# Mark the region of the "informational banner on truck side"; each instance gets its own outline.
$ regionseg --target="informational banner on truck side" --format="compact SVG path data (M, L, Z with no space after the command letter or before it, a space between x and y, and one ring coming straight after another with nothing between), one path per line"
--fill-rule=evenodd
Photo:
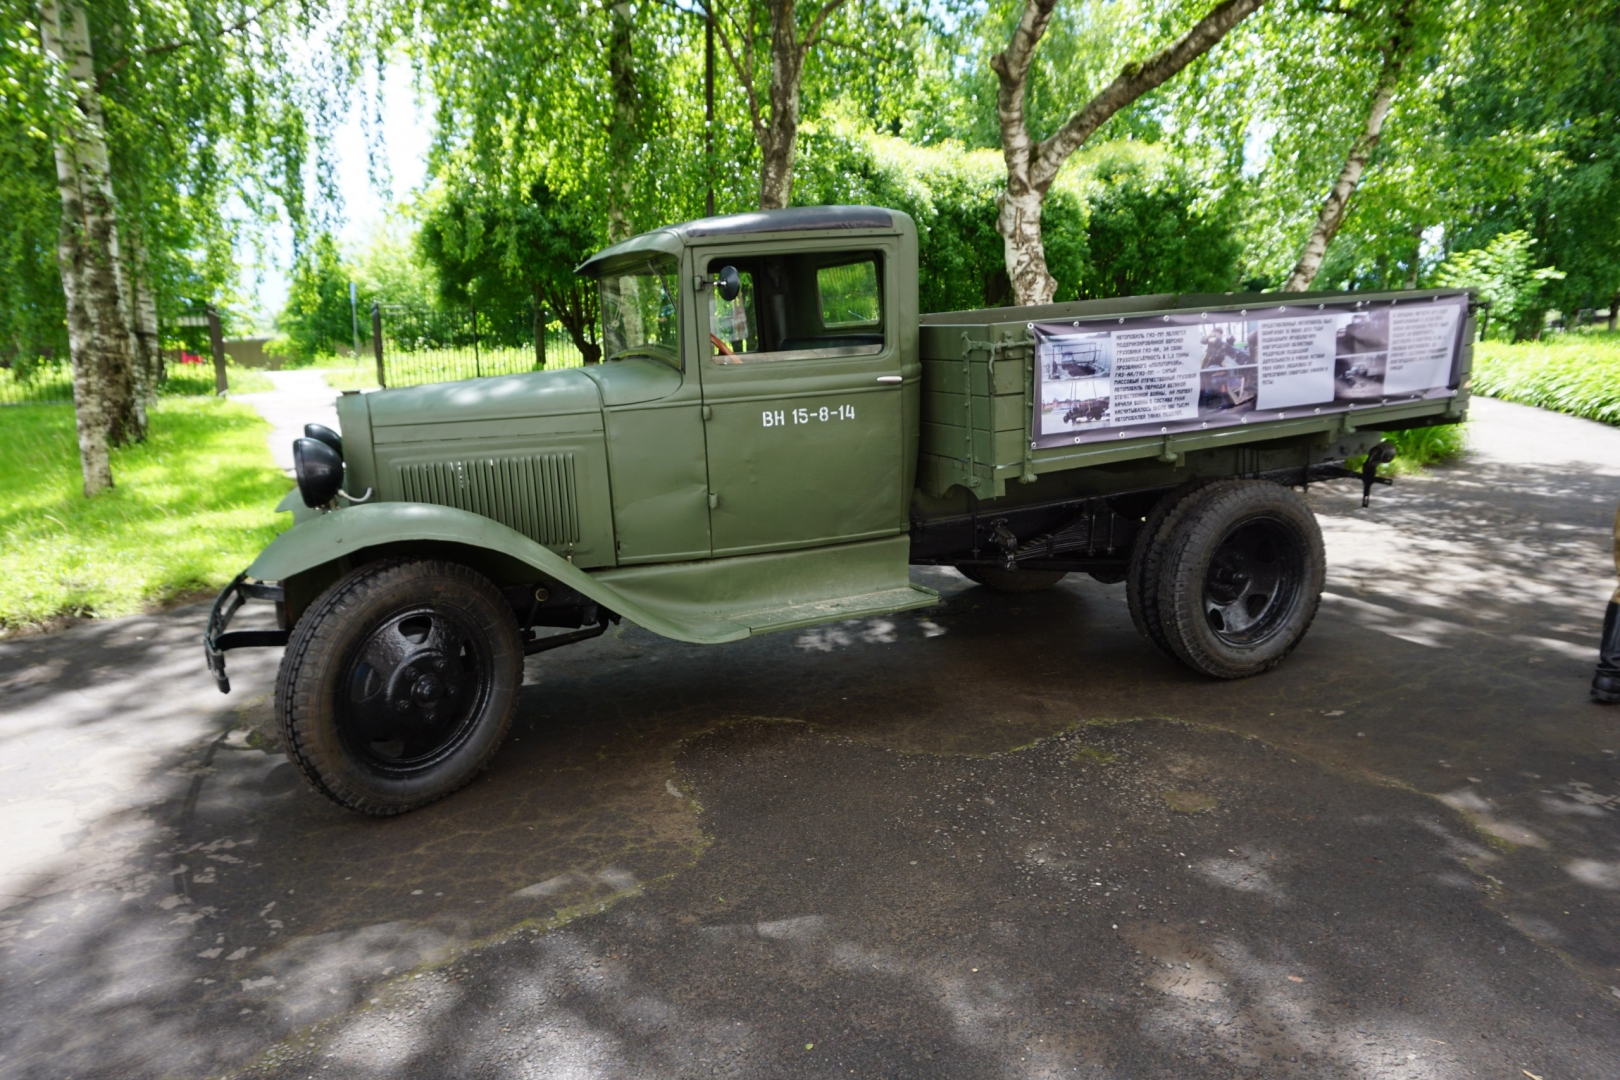
M1210 429L1456 395L1469 295L1460 293L1374 300L1310 301L1161 315L1110 317L1033 324L1037 367L1032 443L1037 448Z

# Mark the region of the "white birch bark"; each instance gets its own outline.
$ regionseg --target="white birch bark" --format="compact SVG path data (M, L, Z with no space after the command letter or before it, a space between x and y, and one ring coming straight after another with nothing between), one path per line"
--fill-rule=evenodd
M90 496L112 485L108 447L145 436L133 409L131 312L125 289L121 287L115 199L111 180L103 114L96 92L88 22L83 8L54 0L41 0L41 44L64 100L54 149L62 211L57 253L66 304L84 491Z
M1391 109L1401 72L1413 46L1410 0L1396 12L1394 32L1382 52L1382 66L1363 129L1352 143L1340 173L1323 204L1290 275L1281 291L1307 291L1319 272L1327 249L1343 223L1350 201L1381 138L1382 130Z
M1043 200L1065 162L1108 119L1169 79L1220 41L1230 30L1264 4L1266 0L1224 0L1176 42L1142 62L1127 65L1118 76L1048 138L1036 143L1028 130L1023 107L1029 72L1035 49L1050 20L1056 0L1027 0L1007 47L990 61L998 79L997 107L1007 174L1006 189L999 201L998 230L1003 237L1006 266L1016 303L1023 305L1051 303L1057 285L1046 264L1041 226Z
M147 421L147 411L156 399L161 378L161 348L155 296L152 291L143 251L138 249L132 284L134 307L134 343L136 351L133 367L135 403L141 412L143 432Z

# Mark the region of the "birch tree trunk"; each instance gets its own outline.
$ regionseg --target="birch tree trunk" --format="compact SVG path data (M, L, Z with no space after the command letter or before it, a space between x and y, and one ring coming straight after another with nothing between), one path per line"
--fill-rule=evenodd
M613 101L613 117L609 135L609 154L613 175L609 180L608 235L611 244L633 235L630 210L633 197L640 126L639 101L633 50L633 15L629 0L620 0L610 7L611 30L609 56L609 70Z
M807 56L816 45L828 20L846 0L825 0L810 19L801 38L797 20L797 0L763 0L768 19L766 32L769 58L769 82L762 95L759 85L756 42L758 38L757 7L749 6L746 21L722 16L717 19L712 0L706 0L705 12L744 91L753 132L761 153L759 208L765 210L785 208L790 204L801 102L802 75Z
M763 211L788 207L791 196L796 139L799 116L801 79L805 53L798 40L794 0L770 0L770 81L769 88L770 118L760 127L761 167L759 206Z
M1340 173L1323 204L1291 274L1282 287L1282 291L1307 291L1319 272L1327 249L1343 222L1350 201L1381 138L1382 129L1390 111L1401 73L1412 49L1414 39L1411 14L1413 0L1408 0L1397 10L1394 21L1395 28L1382 53L1382 66L1363 129L1353 142Z
M116 221L117 205L112 186L102 110L97 96L87 16L81 7L66 7L61 0L40 0L41 44L63 96L71 96L54 149L62 211L57 254L66 304L81 465L87 497L112 486L108 447L144 437L144 410L135 411L132 365L133 337L130 307L121 272Z
M133 309L132 340L132 392L133 406L138 415L143 438L147 427L149 409L157 397L160 375L161 353L155 297L151 289L144 248L138 241L133 246L133 258L129 263L126 278Z
M1040 221L1045 197L1065 162L1108 119L1163 83L1217 44L1227 33L1264 4L1266 0L1223 0L1176 42L1143 61L1128 64L1117 77L1048 138L1037 143L1028 131L1023 105L1035 49L1048 25L1057 0L1027 0L1007 48L992 58L991 65L998 78L997 109L1007 173L1006 187L998 202L998 230L1003 237L1006 266L1016 303L1023 305L1051 303L1057 286L1047 267Z

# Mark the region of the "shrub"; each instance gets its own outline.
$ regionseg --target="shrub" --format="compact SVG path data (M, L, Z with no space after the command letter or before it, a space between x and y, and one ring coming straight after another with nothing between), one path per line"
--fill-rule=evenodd
M1475 346L1473 390L1485 395L1620 425L1620 333L1582 332L1561 335L1541 343L1481 343Z
M1436 284L1449 287L1473 287L1491 304L1488 327L1490 336L1517 340L1538 336L1548 305L1542 297L1549 282L1561 279L1566 275L1552 267L1535 268L1532 264L1532 248L1537 241L1526 232L1519 230L1498 235L1484 248L1453 254L1436 273Z

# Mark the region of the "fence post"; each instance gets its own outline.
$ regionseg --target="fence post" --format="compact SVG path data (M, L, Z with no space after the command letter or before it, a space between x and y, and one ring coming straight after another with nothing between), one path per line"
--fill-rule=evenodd
M471 312L473 341L475 358L475 376L481 377L481 362L479 348L478 320L476 308L472 308Z
M386 380L382 326L379 302L374 300L371 309L371 316L373 339L373 347L376 365L376 370L379 387L385 389L387 385Z
M224 395L228 389L226 366L226 356L224 350L221 321L216 307L210 304L207 308L207 316L211 348L214 365L216 395Z
M536 370L544 369L546 365L546 349L545 336L547 324L545 309L543 303L537 298L534 303L533 316L533 325L535 341L536 361Z

